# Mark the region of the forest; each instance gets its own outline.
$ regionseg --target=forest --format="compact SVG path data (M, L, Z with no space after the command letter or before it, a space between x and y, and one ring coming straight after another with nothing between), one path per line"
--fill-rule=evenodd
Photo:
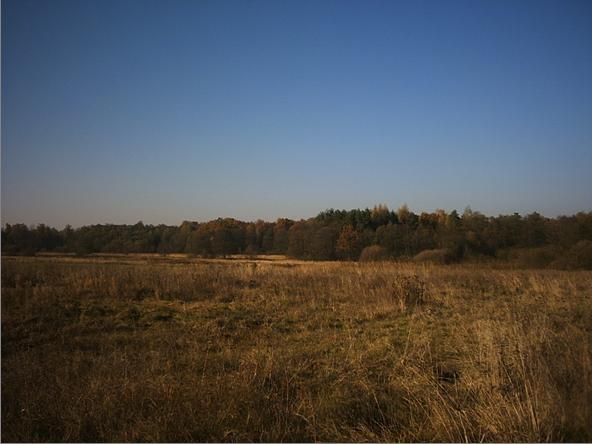
M310 219L297 221L281 218L274 222L257 221L245 222L230 218L221 218L203 223L184 221L180 226L150 225L139 222L133 225L100 224L59 230L43 224L31 227L21 224L6 224L2 230L2 255L33 255L39 253L73 253L79 255L98 253L182 253L205 257L222 257L237 254L253 255L280 254L299 259L363 261L389 259L442 263L470 261L504 260L526 267L546 267L562 269L592 269L592 212L580 212L574 215L549 218L535 212L524 216L517 214L491 217L467 208L462 214L440 210L415 214L405 205L394 211L382 204L370 209L339 210L329 209Z

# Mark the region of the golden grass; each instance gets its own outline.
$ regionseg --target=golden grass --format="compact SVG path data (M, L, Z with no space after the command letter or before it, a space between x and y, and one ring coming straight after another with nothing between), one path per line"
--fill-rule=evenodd
M592 441L592 272L494 270L475 266L442 266L382 263L316 263L282 260L205 260L182 257L107 257L87 259L70 257L4 258L2 265L2 441Z

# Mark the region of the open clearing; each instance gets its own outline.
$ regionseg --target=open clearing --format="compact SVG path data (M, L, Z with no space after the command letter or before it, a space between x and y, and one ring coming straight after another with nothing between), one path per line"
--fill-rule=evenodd
M592 272L496 270L475 266L428 266L388 263L337 263L288 261L273 257L264 259L204 260L179 257L113 256L87 258L69 257L2 258L2 441L540 441L592 441Z

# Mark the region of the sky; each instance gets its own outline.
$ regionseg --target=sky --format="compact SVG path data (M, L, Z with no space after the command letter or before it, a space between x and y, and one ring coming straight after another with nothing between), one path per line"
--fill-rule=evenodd
M365 208L382 202L395 209L405 202L414 212L471 208L489 215L538 212L548 216L592 210L592 2L588 0L352 1L56 0L2 0L2 96L1 173L2 223L48 224L56 227L106 223L180 224L184 220L204 221L223 216L245 220L311 217L326 208Z

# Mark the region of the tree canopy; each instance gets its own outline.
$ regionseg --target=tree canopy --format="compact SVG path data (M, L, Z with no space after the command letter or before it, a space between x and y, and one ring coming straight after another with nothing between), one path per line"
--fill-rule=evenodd
M140 222L133 225L91 225L74 229L67 225L62 231L42 224L30 227L23 224L5 225L2 230L2 253L10 255L30 255L41 252L67 252L80 254L101 253L187 253L206 257L239 254L284 254L295 258L321 260L358 260L365 247L379 246L386 257L394 259L412 258L422 252L433 250L445 251L448 259L454 261L472 258L532 256L534 250L547 252L539 255L551 261L567 257L582 257L592 243L592 212L549 218L534 213L523 216L518 214L489 217L468 208L461 215L455 210L448 213L443 210L416 215L405 205L393 212L384 205L378 205L371 209L336 210L328 209L309 219L296 221L282 218L274 222L245 222L230 218L221 218L203 223L185 221L179 226L151 225ZM435 257L435 254L424 254L419 257Z

